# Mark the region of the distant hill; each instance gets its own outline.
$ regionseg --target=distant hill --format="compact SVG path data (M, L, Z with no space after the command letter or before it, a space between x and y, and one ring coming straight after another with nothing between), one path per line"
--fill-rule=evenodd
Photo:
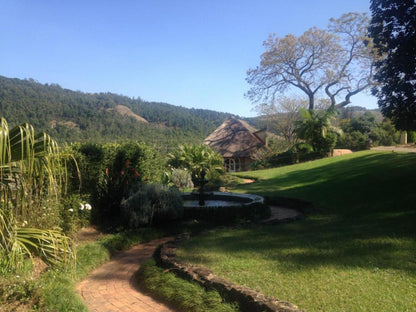
M222 123L230 114L201 109L190 109L165 103L151 102L110 93L87 93L65 89L56 84L41 84L32 79L14 79L0 76L0 116L4 117L11 126L27 122L33 125L37 131L45 131L60 142L88 141L93 142L104 142L125 140L130 139L142 141L164 149L183 143L199 143Z

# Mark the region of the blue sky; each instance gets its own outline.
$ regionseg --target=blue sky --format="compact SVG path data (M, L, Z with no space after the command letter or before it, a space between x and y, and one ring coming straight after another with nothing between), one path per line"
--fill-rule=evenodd
M135 0L100 1L90 0L0 0L0 75L12 78L32 78L42 83L57 83L65 88L87 92L111 92L151 101L159 101L186 107L202 108L234 113L243 116L255 116L254 105L243 95L250 89L245 80L247 69L256 67L264 50L262 44L272 32L282 37L289 33L299 35L312 26L325 28L330 18L352 11L369 12L369 1L363 0L273 0L203 0ZM353 98L353 105L376 108L376 99L370 96L361 95Z

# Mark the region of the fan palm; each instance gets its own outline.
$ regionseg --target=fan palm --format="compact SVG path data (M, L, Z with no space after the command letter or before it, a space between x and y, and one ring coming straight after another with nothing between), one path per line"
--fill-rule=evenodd
M313 110L300 109L301 119L296 125L296 131L298 138L303 139L312 146L315 152L326 153L331 151L336 142L336 138L335 134L337 133L341 134L341 130L331 124L331 120L334 118L335 112L332 110L319 111Z
M34 226L36 219L42 219L41 212L35 208L43 201L48 201L55 204L60 200L62 182L65 178L65 167L62 160L57 143L45 133L36 134L30 124L25 124L9 129L6 119L1 118L0 127L0 255L0 269L9 271L19 268L27 257L32 258L34 254L41 257L48 263L62 262L73 258L69 238L62 234L59 229L42 229L27 227L28 219Z
M169 164L175 168L188 169L191 173L192 179L197 180L201 179L203 170L209 177L215 174L223 171L223 162L222 157L208 146L206 145L182 145L173 153L168 155L169 159Z

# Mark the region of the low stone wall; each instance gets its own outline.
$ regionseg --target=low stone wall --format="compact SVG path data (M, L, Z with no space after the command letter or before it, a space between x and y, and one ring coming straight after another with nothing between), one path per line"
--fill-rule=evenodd
M267 297L260 293L244 286L237 285L217 276L210 270L194 266L188 266L180 262L176 257L176 251L178 247L179 240L178 240L162 245L158 259L166 268L177 270L187 278L198 282L203 285L217 289L227 300L238 302L242 311L253 312L303 312L298 307L290 303L278 300L272 297Z
M332 156L341 156L343 155L352 153L352 151L348 149L334 149L333 152Z

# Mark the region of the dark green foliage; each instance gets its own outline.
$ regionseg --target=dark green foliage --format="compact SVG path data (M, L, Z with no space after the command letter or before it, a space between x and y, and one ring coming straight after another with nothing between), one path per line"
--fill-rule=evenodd
M286 151L281 153L272 153L263 159L252 164L252 169L256 170L261 169L271 168L289 165L293 164L312 160L322 158L322 153L314 151L313 147L307 143L298 143Z
M115 228L120 225L121 218L120 204L123 198L129 194L131 188L137 182L159 182L162 175L164 163L161 158L160 154L150 147L143 143L131 142L119 144L115 143L97 144L88 143L86 144L74 144L70 147L77 160L79 168L82 174L81 179L82 183L80 188L81 194L90 194L93 208L92 213L92 222L106 228L110 227ZM77 189L77 180L73 179L74 184L70 189ZM72 172L71 177L76 176Z
M355 151L368 149L372 146L377 146L381 145L388 146L399 143L400 137L400 133L397 131L389 120L385 120L381 123L376 120L376 116L369 112L365 112L364 114L354 117L347 123L342 126L343 131L343 135L341 135L337 144L337 147L342 148L347 148Z
M354 151L356 151L370 149L371 145L371 142L368 136L368 135L362 133L358 131L351 131L353 132L346 133L340 138L338 143L338 147L343 148L350 149Z
M173 168L187 169L190 172L194 185L199 185L202 175L206 173L206 178L209 179L212 184L217 184L224 171L223 166L223 158L209 146L201 144L200 145L188 144L180 146L168 155L169 159L168 164Z
M161 150L165 151L184 143L199 143L226 119L230 114L200 109L189 109L164 103L149 102L109 93L89 93L77 92L61 88L58 84L43 85L31 79L27 80L13 79L0 76L0 114L7 119L12 126L25 122L30 122L38 131L45 131L60 142L91 142L95 143L112 142L119 140L130 140L143 141ZM146 119L149 123L138 121L133 117L118 113L116 108L120 106L130 109L134 113Z
M137 185L130 190L130 194L121 203L121 215L123 220L122 223L124 228L131 229L137 228L141 226L145 226L158 224L162 224L182 219L183 211L183 204L180 192L175 188L171 188L167 186L158 184L135 184Z
M61 222L60 226L65 234L70 236L75 233L80 229L89 225L90 224L91 210L91 205L84 200L77 194L73 194L67 196L62 199L62 207L60 213L60 220Z
M408 142L416 143L416 131L411 131L409 132L408 133Z
M416 4L414 0L371 0L371 6L372 16L371 25L369 29L375 45L381 58L376 62L377 71L375 77L379 84L373 90L373 94L377 96L378 100L378 104L383 114L392 120L398 130L416 130L416 54Z
M305 140L309 144L313 147L314 152L324 155L328 155L332 151L336 144L337 136L335 132L337 129L331 125L331 119L334 119L335 112L332 110L321 111L301 109L300 111L302 119L296 123L296 131L298 138Z

